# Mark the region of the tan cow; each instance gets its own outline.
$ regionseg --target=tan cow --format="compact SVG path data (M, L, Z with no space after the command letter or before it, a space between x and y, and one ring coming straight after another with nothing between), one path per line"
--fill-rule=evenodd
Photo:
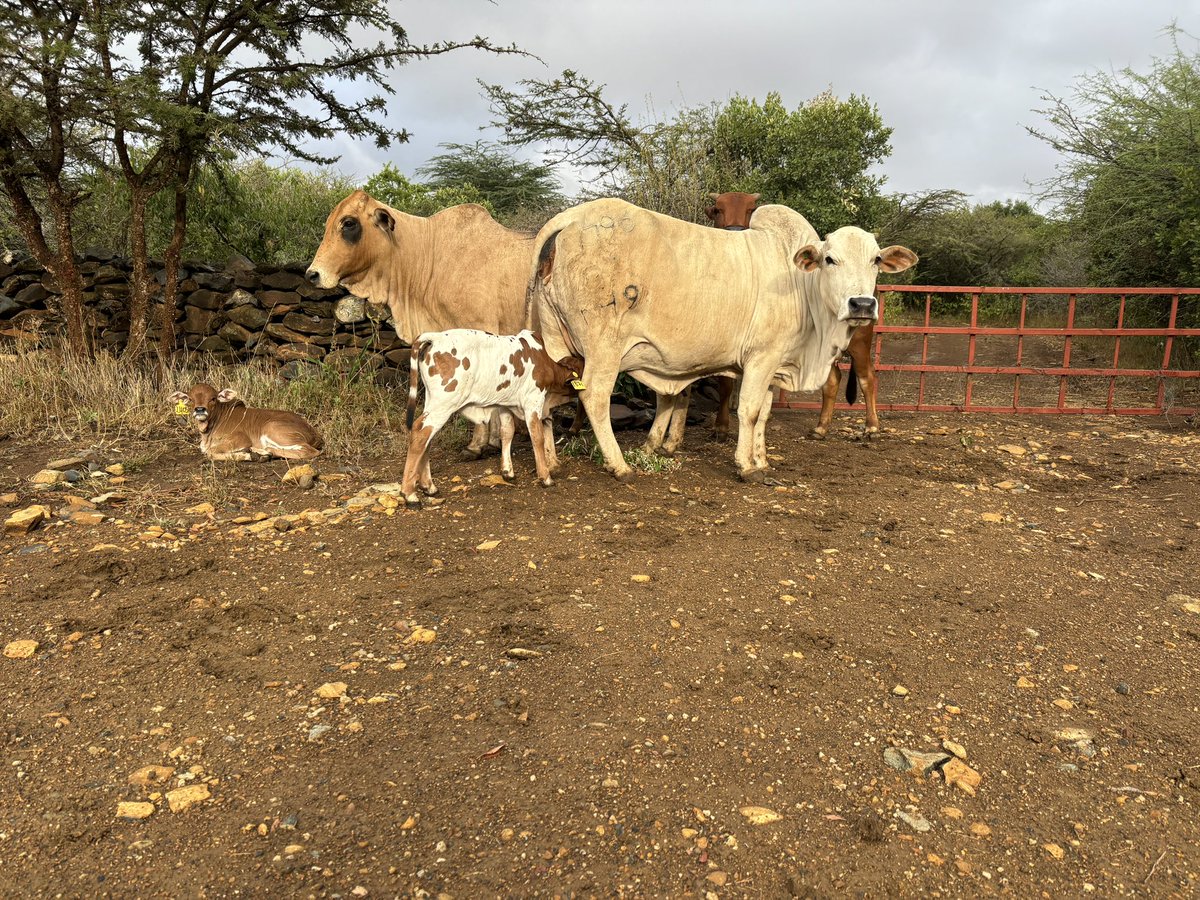
M622 481L633 476L614 437L607 414L609 397L618 372L625 371L660 394L669 407L689 384L704 375L741 375L738 440L734 458L743 480L763 481L767 467L765 433L773 383L792 391L816 390L828 379L830 367L847 347L855 327L878 318L874 290L878 271L899 272L916 263L916 255L900 245L880 249L873 235L852 226L839 229L822 240L805 218L784 206L771 205L758 208L747 231L729 232L679 221L612 198L583 203L553 218L539 233L531 275L535 316L551 358L576 355L585 359L583 402L608 467Z
M306 273L312 283L327 289L341 284L355 295L389 306L397 335L410 346L419 334L455 328L473 328L499 334L514 334L526 326L526 294L532 245L530 236L511 231L494 221L484 208L473 203L450 207L427 218L409 215L391 208L358 189L339 203L327 218L324 237ZM477 426L467 451L478 457L487 441L487 423Z
M208 383L198 383L188 392L176 391L168 398L181 409L188 408L200 435L201 452L212 460L248 461L254 458L311 459L319 455L323 446L323 439L308 422L298 415L288 411L247 407L231 387L218 391Z

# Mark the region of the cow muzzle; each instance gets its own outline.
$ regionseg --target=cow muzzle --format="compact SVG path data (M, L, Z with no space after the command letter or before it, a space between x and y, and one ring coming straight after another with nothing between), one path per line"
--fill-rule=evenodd
M847 323L854 325L861 325L878 321L878 301L872 296L853 296L848 299L845 314L843 318Z
M315 286L320 286L321 278L321 273L316 269L310 267L305 273L308 281Z
M197 423L205 423L208 419L208 411L206 407L202 406L198 406L193 409L193 417Z

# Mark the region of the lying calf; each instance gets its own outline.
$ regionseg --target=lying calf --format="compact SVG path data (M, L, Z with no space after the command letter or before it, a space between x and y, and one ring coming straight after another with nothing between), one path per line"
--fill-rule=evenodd
M498 336L472 329L454 329L443 332L421 334L412 345L407 420L410 436L402 484L407 505L420 505L416 489L418 481L426 494L436 494L428 462L429 446L434 436L456 412L474 423L487 422L495 410L500 412L503 477L514 478L511 454L516 415L529 429L538 478L546 487L552 484L551 472L558 468L549 410L570 400L581 386L578 380L584 361L572 356L555 363L546 353L538 335L527 330L513 336ZM418 378L426 389L425 412L414 421Z
M201 437L200 449L209 459L247 461L254 457L265 458L312 459L322 451L323 439L303 418L289 411L248 408L237 396L233 389L227 388L219 392L208 383L198 383L187 393L178 390L169 396L182 414L188 406Z

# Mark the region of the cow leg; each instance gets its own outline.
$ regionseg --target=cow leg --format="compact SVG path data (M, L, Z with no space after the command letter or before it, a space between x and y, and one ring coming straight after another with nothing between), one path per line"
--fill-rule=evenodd
M528 428L535 459L535 466L538 479L543 485L548 487L554 485L547 463L545 451L545 433L539 411L532 410L525 413L525 421Z
M642 449L648 453L657 453L662 451L664 455L671 455L663 450L673 419L674 410L680 395L656 394L656 413L649 433Z
M765 450L765 427L770 408L770 383L773 371L769 370L757 371L748 367L743 375L739 398L739 429L735 460L741 477L744 481L761 483L765 478L764 471L766 467ZM761 434L762 453L757 452Z
M721 376L717 378L717 383L719 404L714 425L714 436L716 441L723 442L729 440L730 422L730 410L735 384L735 378Z
M755 426L752 459L756 468L764 471L769 468L766 452L766 442L765 438L766 426L774 397L769 389L764 402L763 411L759 416Z
M513 438L515 434L515 417L507 409L500 412L499 419L501 442L501 474L505 479L512 480L515 476L512 460L511 449Z
M471 438L467 446L462 453L462 459L467 460L476 460L482 457L485 449L489 444L489 422L482 422L474 425Z
M853 367L857 376L859 389L863 396L866 407L866 422L865 435L868 440L879 433L879 422L876 404L877 381L872 351L874 329L872 325L864 325L855 330L848 349L854 363Z
M210 453L209 458L215 461L250 461L253 457L252 452L248 449L239 449L220 452Z
M608 370L600 368L592 358L586 361L583 381L588 385L581 395L594 435L605 459L606 467L620 482L630 482L633 477L633 470L625 461L613 431L609 410L609 401L618 375L616 359Z
M503 440L503 411L497 409L493 411L488 424L489 431L488 446L489 449L497 450L502 446Z
M551 475L555 474L560 468L554 435L554 427L553 418L548 415L542 419L543 437L547 467Z
M320 451L306 444L297 444L286 446L277 446L272 448L269 454L264 455L287 459L306 460L312 459L319 455Z
M427 409L414 423L409 436L409 440L402 482L402 492L409 507L420 507L420 498L417 492L418 479L425 494L436 494L436 488L433 484L428 459L429 448L433 438L445 421L444 417L431 418Z
M687 414L690 403L691 388L690 386L677 396L669 420L666 439L661 449L662 453L667 456L673 456L682 446L686 429L686 422Z
M836 360L831 367L830 373L822 389L822 402L818 424L812 430L809 435L811 439L822 439L826 436L831 425L837 393L841 378L841 372Z
M581 432L585 413L583 403L581 397L577 397L574 406L574 417L571 425L567 433L572 438Z

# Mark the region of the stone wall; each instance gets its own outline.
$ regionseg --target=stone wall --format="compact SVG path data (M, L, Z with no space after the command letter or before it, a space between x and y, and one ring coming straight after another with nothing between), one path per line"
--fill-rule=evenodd
M257 266L241 258L220 270L202 263L186 263L180 272L176 326L178 355L206 353L223 362L245 362L259 358L279 364L286 378L322 363L344 371L366 367L382 381L407 378L407 351L393 330L387 308L350 296L341 288L325 290L307 283L302 262L285 266ZM53 341L62 331L56 282L32 258L0 259L0 343ZM117 352L123 349L128 333L128 318L124 308L129 292L129 261L94 250L79 260L84 284L85 315L98 347ZM158 322L158 304L152 303L151 324ZM161 267L156 277L160 286L165 280ZM151 340L157 340L157 329L151 328Z

